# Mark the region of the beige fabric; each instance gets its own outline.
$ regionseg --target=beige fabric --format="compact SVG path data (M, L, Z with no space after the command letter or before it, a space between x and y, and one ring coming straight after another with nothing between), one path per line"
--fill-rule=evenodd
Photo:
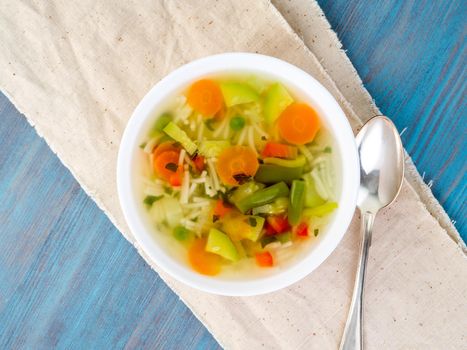
M293 31L277 10L268 1L126 1L110 6L105 0L72 2L55 0L45 2L13 1L0 3L0 87L27 117L85 189L131 242L137 247L124 222L118 203L115 181L115 166L119 141L126 123L134 107L151 86L174 68L195 58L224 51L243 51L258 52L282 58L308 71L325 85L340 102L355 129L360 123L350 104L313 54ZM467 342L467 264L461 250L427 211L414 190L406 182L398 201L377 218L367 279L365 339L368 348L403 349L447 348L460 350ZM233 298L214 296L190 289L162 274L164 278L225 347L231 349L269 348L306 349L335 349L342 333L352 288L357 255L358 219L355 219L343 241L326 262L307 278L287 289L261 297ZM320 15L317 6L310 2L310 15ZM317 33L324 33L327 28L316 27Z

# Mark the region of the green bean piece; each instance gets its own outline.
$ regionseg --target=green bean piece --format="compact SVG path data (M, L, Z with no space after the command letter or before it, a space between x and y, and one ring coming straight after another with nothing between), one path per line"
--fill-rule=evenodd
M253 208L267 204L272 203L275 199L289 195L289 190L287 186L284 182L280 182L273 185L257 191L246 197L234 203L241 212L244 213Z
M305 197L305 182L302 180L293 180L290 192L290 199L288 211L288 220L291 225L296 225L299 223L301 215L303 210Z
M255 180L259 182L268 184L273 183L277 183L283 181L289 183L293 180L298 179L302 176L303 170L303 166L297 167L286 167L273 164L260 164L258 170L255 175Z

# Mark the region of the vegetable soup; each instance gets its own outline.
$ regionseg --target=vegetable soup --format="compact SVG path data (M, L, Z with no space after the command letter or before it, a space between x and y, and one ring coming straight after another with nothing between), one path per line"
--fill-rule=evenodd
M178 94L174 95L164 111L155 115L155 122L147 130L140 148L141 163L140 174L141 202L148 220L154 227L154 234L166 242L167 248L198 273L211 276L233 274L246 271L272 271L287 265L324 234L326 225L336 208L335 157L330 136L315 109L298 98L279 82L246 75L236 75L231 77L211 77L196 81Z

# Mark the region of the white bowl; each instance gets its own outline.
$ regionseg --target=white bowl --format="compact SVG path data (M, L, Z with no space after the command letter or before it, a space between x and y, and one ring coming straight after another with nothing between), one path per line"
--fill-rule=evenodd
M121 206L128 225L139 246L155 264L176 279L192 287L211 293L233 296L243 296L256 295L274 291L288 286L302 279L320 265L333 251L341 240L347 229L355 210L359 179L358 160L355 141L351 128L341 108L332 96L318 81L302 70L284 61L268 56L246 53L227 53L206 57L189 63L175 70L155 85L143 98L133 113L126 127L121 143L118 156L117 175L118 192ZM340 195L338 199L339 206L326 230L317 243L296 262L274 274L256 279L242 279L242 275L230 280L200 275L182 262L169 254L154 238L154 229L148 226L144 216L137 204L142 200L135 190L134 169L141 135L146 134L149 122L154 120L154 112L171 96L197 79L208 76L227 74L230 72L253 73L282 82L304 101L312 105L318 112L323 123L334 139L334 146L340 156L337 165L341 174L339 178Z

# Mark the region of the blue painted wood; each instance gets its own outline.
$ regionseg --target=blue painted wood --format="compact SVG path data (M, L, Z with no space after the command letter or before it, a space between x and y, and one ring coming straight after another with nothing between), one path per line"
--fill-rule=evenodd
M0 96L0 349L19 348L39 349L44 348L108 349L125 348L197 348L204 349L219 348L216 342L183 304L148 267L83 191L69 173L4 96ZM462 151L466 147L462 122L465 106L462 100L464 84L462 33L465 10L460 1L379 2L335 0L319 0L321 5L340 37L369 90L384 113L392 117L400 129L408 128L402 138L420 170L426 172L426 179L433 179L435 193L465 236L465 162Z
M105 349L138 348L178 349L182 348L217 349L218 345L204 327L178 298L144 262L80 187L68 171L3 95L0 95L0 180L0 349L45 349L49 348L70 349Z
M467 242L467 208L465 200L467 195L467 167L466 156L467 142L465 125L466 119L465 88L465 19L467 15L467 3L461 0L453 1L408 1L326 0L318 0L333 28L338 34L350 59L355 66L365 85L383 113L394 121L400 131L407 128L402 137L405 146L427 183L433 181L433 193L454 221L463 239Z

